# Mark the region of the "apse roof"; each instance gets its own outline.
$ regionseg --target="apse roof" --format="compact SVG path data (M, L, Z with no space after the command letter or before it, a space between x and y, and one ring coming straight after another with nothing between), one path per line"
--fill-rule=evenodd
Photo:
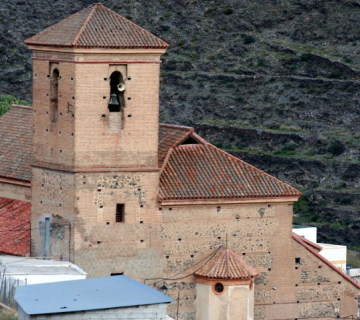
M132 48L151 48L166 49L169 45L154 35L125 18L100 4L94 4L69 17L31 37L24 42L29 45L36 45L66 47L85 48L115 48L119 49Z

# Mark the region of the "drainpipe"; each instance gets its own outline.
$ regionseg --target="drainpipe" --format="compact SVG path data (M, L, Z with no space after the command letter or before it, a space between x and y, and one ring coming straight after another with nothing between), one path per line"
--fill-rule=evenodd
M46 217L45 220L45 225L44 242L44 257L49 257L50 245L50 217Z

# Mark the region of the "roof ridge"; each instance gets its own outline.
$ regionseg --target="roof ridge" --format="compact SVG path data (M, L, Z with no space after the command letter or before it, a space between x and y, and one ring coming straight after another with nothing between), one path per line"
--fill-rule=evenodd
M292 238L295 240L322 261L338 273L352 284L355 286L359 289L360 289L360 284L359 284L352 279L342 271L337 268L328 260L324 257L318 253L302 240L302 238L298 235L292 232Z
M159 177L161 176L167 164L172 153L174 149L175 148L170 148L167 153L164 160L159 173Z
M31 37L25 40L24 43L27 44L35 37L41 35L50 29L52 29L61 23L70 19L77 15L78 15L85 10L93 6L95 4L91 4L93 5L88 6L64 19L59 21L59 22L53 25L52 25L45 29L37 33Z
M76 44L79 39L81 35L85 29L91 18L95 12L97 7L100 5L98 4L94 4L90 6L87 8L93 7L93 9L92 9L80 30L74 40L71 44L71 46L76 46Z
M98 3L94 5L96 5L104 9L113 14L114 14L120 18L124 21L131 24L135 27L140 31L141 31L155 39L157 39L167 47L169 47L169 44L164 41L153 34L149 32L143 28L137 25L133 22L129 20L117 13L111 10L100 3Z
M10 110L14 108L25 109L29 110L33 110L32 106L20 105L16 104L12 104Z
M171 124L163 123L159 123L159 126L168 127L176 128L185 129L190 129L194 130L194 128L192 127L180 125Z
M236 157L221 149L216 147L213 145L209 143L203 146L210 146L214 149L216 149L218 150L225 155L237 161L239 161L245 165L248 166L254 170L254 171L259 173L265 175L273 180L277 181L279 183L284 186L292 189L298 192L299 193L299 197L302 193L300 191L286 183L263 171L244 161L239 158Z

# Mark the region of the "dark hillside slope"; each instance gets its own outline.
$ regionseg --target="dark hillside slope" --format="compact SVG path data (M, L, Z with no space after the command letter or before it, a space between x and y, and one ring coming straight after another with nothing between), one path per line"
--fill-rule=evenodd
M314 224L320 227L321 240L342 243L360 244L357 232L360 207L358 203L360 178L359 162L360 150L360 81L360 35L359 30L360 0L245 0L201 1L129 0L125 1L103 0L103 4L150 31L170 44L168 52L162 58L161 121L194 126L208 140L302 190L306 191L300 205L296 205L297 222ZM31 101L31 58L23 40L91 4L88 0L12 0L0 2L0 93L7 93ZM336 192L336 197L329 197L329 192Z

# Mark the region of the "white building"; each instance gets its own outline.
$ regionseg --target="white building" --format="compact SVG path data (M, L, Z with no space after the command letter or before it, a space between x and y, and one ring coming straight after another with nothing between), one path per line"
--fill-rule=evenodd
M295 225L297 226L293 226L292 232L314 243L318 244L321 248L319 254L321 255L333 264L339 269L345 273L346 273L347 250L347 246L329 244L321 243L317 243L317 228L308 226L301 226Z

